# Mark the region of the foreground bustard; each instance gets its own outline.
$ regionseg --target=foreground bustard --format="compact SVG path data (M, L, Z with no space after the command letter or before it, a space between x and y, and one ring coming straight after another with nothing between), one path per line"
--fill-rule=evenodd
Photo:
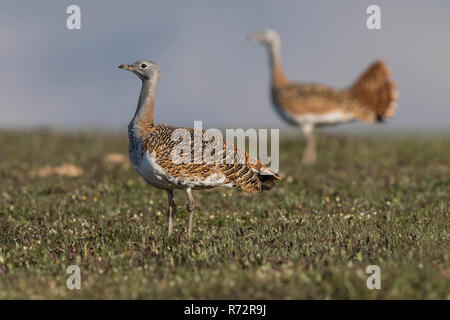
M290 82L286 79L282 71L280 55L280 38L274 30L267 30L262 33L251 35L250 40L264 44L268 49L271 72L271 96L276 109L284 120L291 124L300 126L306 139L306 146L303 156L303 164L309 164L314 163L316 159L315 140L313 132L315 126L321 126L359 120L369 123L375 121L380 122L392 116L394 112L398 95L394 88L394 83L389 78L390 71L382 61L376 61L362 74L352 86L342 90L338 90L319 84Z
M134 168L144 179L148 183L156 187L166 190L168 195L168 233L171 234L173 230L173 219L176 209L176 205L173 194L173 189L185 189L188 197L187 209L189 214L188 229L188 236L191 238L193 218L194 202L192 190L213 188L217 187L238 188L244 191L256 193L272 188L276 180L281 178L259 161L250 157L246 152L239 151L235 146L223 139L221 149L216 149L208 157L204 156L203 152L211 142L211 137L201 140L200 144L196 144L194 140L206 132L189 128L182 128L161 124L154 124L153 115L155 90L159 81L160 71L157 65L150 61L138 61L130 65L120 64L119 68L129 70L138 76L142 81L142 87L137 108L133 118L128 127L129 143L129 157ZM182 161L174 156L179 154L177 150L188 150L188 161ZM180 135L175 134L178 128L187 133L190 139L179 141ZM231 146L232 153L226 146ZM219 158L225 160L220 162Z

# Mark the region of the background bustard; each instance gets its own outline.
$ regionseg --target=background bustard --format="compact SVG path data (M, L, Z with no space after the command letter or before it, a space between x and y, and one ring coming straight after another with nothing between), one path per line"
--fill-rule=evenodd
M128 127L129 143L129 157L134 168L144 179L148 183L156 187L167 190L168 198L168 233L171 234L173 230L173 219L176 209L176 205L173 194L173 189L185 189L188 197L187 209L189 214L188 233L189 238L192 232L194 201L192 193L192 189L203 189L219 187L238 188L244 191L256 193L272 188L276 180L280 179L278 175L270 170L259 161L251 158L246 152L239 151L235 146L231 145L234 152L226 152L227 141L223 140L223 148L209 158L202 157L202 152L195 152L194 147L205 149L210 142L203 139L200 145L194 143L195 134L204 134L204 131L196 130L189 128L181 128L160 124L154 124L153 115L155 90L159 81L160 71L157 65L150 61L138 61L130 65L120 65L119 68L129 70L138 76L142 81L142 87L137 108L133 118ZM176 147L184 151L186 146L190 152L190 163L179 163L173 161L172 151ZM175 129L186 129L191 138L189 142L182 142L190 145L180 146L180 141L172 138ZM220 163L214 159L224 159L224 163ZM228 157L235 157L230 162ZM199 154L202 159L197 159Z
M274 30L267 30L262 33L251 35L250 40L264 44L268 49L271 72L271 92L273 104L283 119L291 124L300 126L306 139L306 146L303 156L303 164L310 164L316 161L316 149L313 131L316 126L321 126L359 120L369 123L375 121L380 122L392 116L395 108L398 95L394 88L394 82L389 80L389 70L382 61L376 61L364 72L351 87L341 90L337 90L324 85L307 83L297 83L286 80L282 70L280 55L280 37Z

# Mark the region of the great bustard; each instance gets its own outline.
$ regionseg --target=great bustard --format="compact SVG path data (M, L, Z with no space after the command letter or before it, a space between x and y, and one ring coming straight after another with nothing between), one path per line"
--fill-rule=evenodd
M251 35L249 39L255 42L259 42L266 46L268 50L271 72L271 95L274 106L284 120L293 125L300 126L306 139L306 146L303 156L303 164L310 164L316 161L316 153L315 140L313 132L315 126L321 126L359 120L369 123L375 121L380 122L392 116L396 105L397 93L394 89L394 82L389 80L390 71L382 61L376 61L361 75L353 85L342 90L337 90L324 85L307 83L297 83L286 80L282 70L280 55L280 38L276 31L267 30L262 33Z
M189 214L188 227L188 236L191 237L193 220L194 201L192 191L196 189L205 189L218 187L237 188L247 192L257 193L272 188L276 180L280 179L278 175L259 161L250 157L246 152L239 151L235 146L222 139L221 149L216 147L209 157L204 157L203 151L211 141L211 136L207 139L201 139L201 144L195 143L199 133L201 137L205 132L201 130L177 127L161 124L154 124L153 117L155 91L160 78L160 71L157 65L150 61L138 61L130 65L120 64L119 68L129 70L138 76L142 81L142 87L137 108L133 118L128 127L129 143L129 157L134 168L144 179L149 184L167 191L168 197L168 233L171 234L173 230L173 219L176 209L176 205L173 194L174 189L185 189L188 197L187 210ZM189 152L188 161L180 161L181 159L173 157L181 150ZM180 129L187 134L190 139L179 141L180 135L176 134L176 129ZM176 147L177 152L173 152Z

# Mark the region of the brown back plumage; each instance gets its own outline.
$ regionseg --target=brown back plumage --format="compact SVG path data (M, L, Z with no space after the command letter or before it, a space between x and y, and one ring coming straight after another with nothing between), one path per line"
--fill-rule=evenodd
M344 109L350 103L349 99L350 97L343 92L324 85L311 83L302 83L288 82L286 85L274 88L272 88L272 99L275 104L295 115L301 115L310 113L319 114L323 114L331 111Z
M367 122L372 122L373 120L382 121L393 115L395 109L397 96L394 83L389 78L389 70L384 63L380 61L376 61L366 70L350 88L343 90L337 90L330 87L319 84L307 83L298 83L290 82L278 87L272 87L272 98L275 105L294 115L299 116L310 114L320 115L339 110L345 113L353 114L355 118Z
M390 71L383 61L376 61L361 75L349 90L350 94L361 103L368 108L372 110L375 114L377 121L382 121L392 116L394 112L396 104L397 94L395 90L395 83L389 79Z
M208 157L196 158L204 153L210 142L202 139L202 144L196 145L194 141L196 130L189 128L181 128L189 131L191 138L191 142L187 149L190 150L190 163L174 163L172 160L172 151L176 146L183 150L180 144L185 142L173 140L172 135L175 130L179 128L173 126L163 125L155 125L146 129L146 134L142 135L139 139L142 146L142 152L155 153L157 164L161 166L167 174L182 180L187 179L196 179L200 180L205 179L214 174L223 174L225 178L224 184L231 183L236 187L244 191L253 193L271 189L273 187L275 180L280 180L279 174L274 173L258 160L251 158L248 153L240 151L233 145L230 146L235 151L233 155L226 151L227 141L223 138L223 147L217 151L221 154L216 155L214 150ZM232 156L234 157L233 162L225 161ZM202 148L202 152L195 152L195 148ZM224 159L223 163L219 163L214 159ZM205 130L200 132L204 134Z

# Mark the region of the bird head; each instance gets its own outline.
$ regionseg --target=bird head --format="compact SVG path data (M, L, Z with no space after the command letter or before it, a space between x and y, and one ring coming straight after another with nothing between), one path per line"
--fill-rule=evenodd
M248 37L250 41L257 42L261 43L267 46L279 45L280 39L280 38L277 32L273 30L268 29L264 31L264 32L251 35Z
M154 62L145 60L141 60L143 61L136 61L135 63L131 64L123 64L118 67L122 69L128 70L132 72L137 75L140 79L144 81L147 80L158 80L160 76L160 72L159 68Z

